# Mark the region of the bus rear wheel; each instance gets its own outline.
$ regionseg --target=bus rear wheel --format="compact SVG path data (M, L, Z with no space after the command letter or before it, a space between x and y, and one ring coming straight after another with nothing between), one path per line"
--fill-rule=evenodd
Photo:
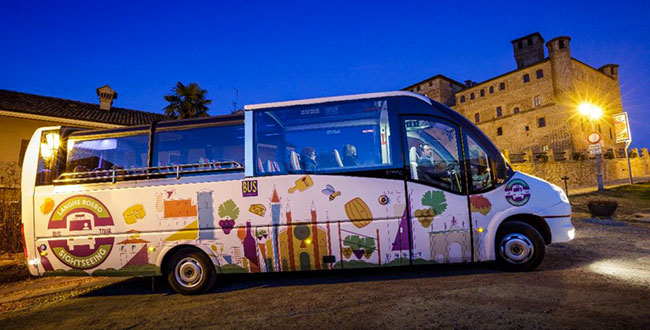
M167 266L167 279L171 287L177 292L181 294L188 295L200 294L210 289L214 283L216 278L216 274L214 266L207 256L202 252L193 248L184 248L174 253Z
M508 221L500 226L495 241L495 248L496 260L498 264L503 270L517 272L534 270L543 260L545 252L545 244L542 236L535 228L526 223L518 221Z

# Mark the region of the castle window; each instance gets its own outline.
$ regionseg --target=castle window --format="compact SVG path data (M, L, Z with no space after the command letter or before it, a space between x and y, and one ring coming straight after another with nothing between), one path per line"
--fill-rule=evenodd
M495 87L491 86L489 88L489 92L491 95L494 91L494 88Z
M501 82L499 85L499 90L504 90L505 88L506 87L504 82Z
M476 113L474 117L475 118L475 122L477 123L480 122L480 117L479 113Z
M525 131L529 131L530 130L529 126L525 126Z
M541 69L539 70L537 70L536 73L536 78L539 79L543 78L544 76L543 70Z
M528 83L530 81L530 77L529 74L525 74L523 77L523 81L524 83Z
M613 139L612 130L610 126L609 130L609 134L610 140Z
M564 40L559 40L559 49L564 49L565 47L565 45Z
M541 105L541 100L539 95L534 97L534 106L537 107Z
M502 127L498 127L497 130L497 136L502 136L503 134L503 132Z
M430 81L429 84L430 88L432 85L432 81Z
M546 126L546 124L545 117L541 117L539 118L538 119L538 127L541 128Z
M473 100L475 98L475 94L473 93L470 94L470 99Z
M466 95L462 95L460 98L460 103L464 103L466 99L465 96Z
M416 90L419 91L421 90L421 87L419 86L417 86Z
M599 124L597 125L598 129L598 132L601 133L602 133L601 130L601 125Z
M520 111L519 107L515 107L513 110L514 115L515 114L518 114Z
M522 49L523 45L522 41L520 39L518 42L518 49Z
M483 89L480 90L480 95L481 97L485 96L485 90Z
M533 45L532 44L532 38L529 37L527 40L528 47L529 46Z
M501 108L500 106L496 108L496 115L497 117L501 117L502 115L502 106Z

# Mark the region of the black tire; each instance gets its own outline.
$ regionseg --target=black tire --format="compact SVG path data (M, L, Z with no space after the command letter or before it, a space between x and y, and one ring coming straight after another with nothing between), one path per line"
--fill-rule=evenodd
M497 233L495 241L495 252L497 264L503 269L507 271L516 272L530 271L539 266L543 259L545 254L545 243L543 238L539 232L533 227L526 223L518 221L509 221L502 224Z
M210 289L216 280L216 274L215 267L211 260L201 251L195 248L183 248L172 255L167 266L167 279L172 289L178 293L185 295L193 295L203 293Z

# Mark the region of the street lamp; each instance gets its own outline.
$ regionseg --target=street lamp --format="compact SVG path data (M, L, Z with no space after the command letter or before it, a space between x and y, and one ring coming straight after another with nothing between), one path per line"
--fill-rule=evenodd
M594 127L594 122L599 120L603 113L603 109L596 105L588 102L584 102L578 105L578 110L580 114L586 117L590 120L592 126L592 130ZM598 191L604 191L601 165L601 153L596 153L597 180L598 182Z

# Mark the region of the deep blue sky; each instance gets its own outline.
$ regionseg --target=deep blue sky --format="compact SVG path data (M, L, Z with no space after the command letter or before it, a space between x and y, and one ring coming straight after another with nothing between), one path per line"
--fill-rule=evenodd
M210 114L223 114L232 110L235 97L233 87L239 90L238 107L254 103L377 91L397 90L440 72L461 82L467 79L481 81L516 68L510 40L537 31L547 40L560 35L572 36L572 56L596 68L607 63L618 63L624 108L630 115L635 146L650 147L650 84L650 5L645 1L630 2L592 1L578 3L542 1L543 7L530 7L522 1L488 5L466 1L458 6L455 1L391 2L329 1L313 5L311 1L231 4L235 1L205 3L194 1L133 1L92 3L88 1L2 1L0 11L0 88L97 103L95 88L108 83L120 94L114 106L161 112L165 104L162 97L179 81L200 83L213 101Z

